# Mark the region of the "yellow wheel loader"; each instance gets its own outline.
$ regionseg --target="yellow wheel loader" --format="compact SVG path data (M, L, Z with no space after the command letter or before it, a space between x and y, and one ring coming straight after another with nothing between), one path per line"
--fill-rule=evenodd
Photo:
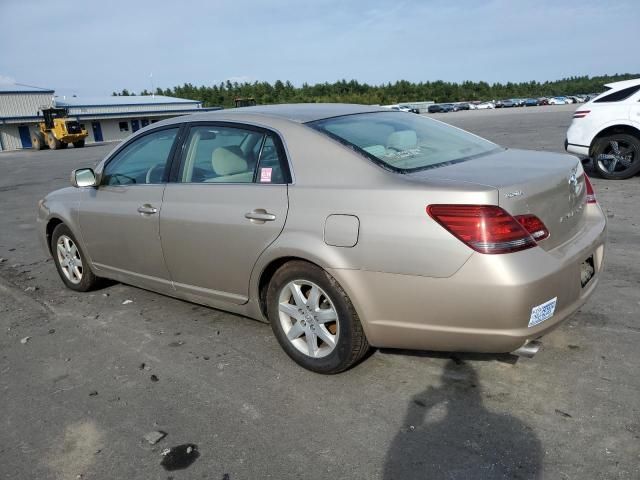
M82 148L85 144L85 139L89 134L76 120L68 119L68 110L64 108L47 108L42 110L44 121L38 124L38 130L32 133L32 147L36 150L40 150L44 148L57 149L64 149L71 143L77 148Z

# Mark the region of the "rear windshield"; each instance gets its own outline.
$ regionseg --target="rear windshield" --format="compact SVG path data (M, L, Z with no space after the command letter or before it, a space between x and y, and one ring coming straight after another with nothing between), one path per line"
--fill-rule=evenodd
M417 115L400 112L377 112L336 117L313 122L308 125L353 148L384 167L400 173L408 173L477 157L501 149L497 145L468 133L434 120Z

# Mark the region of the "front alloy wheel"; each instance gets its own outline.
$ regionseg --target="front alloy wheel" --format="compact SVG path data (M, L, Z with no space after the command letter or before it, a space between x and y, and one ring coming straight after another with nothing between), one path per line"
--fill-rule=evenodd
M83 269L82 259L75 243L71 238L66 235L61 235L58 239L56 245L56 252L62 272L66 279L75 285L78 285L82 281Z
M100 285L100 278L94 275L82 250L76 239L70 229L64 224L58 224L52 232L50 246L56 268L61 278L66 286L73 290L82 292L91 290Z

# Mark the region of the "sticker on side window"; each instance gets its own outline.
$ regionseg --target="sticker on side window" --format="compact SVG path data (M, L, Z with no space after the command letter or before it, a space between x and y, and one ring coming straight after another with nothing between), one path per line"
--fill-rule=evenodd
M557 302L557 297L554 298L544 303L534 307L532 309L528 327L533 327L552 317L554 314Z
M260 169L260 182L265 183L269 183L271 182L272 174L272 168L270 167L265 167Z

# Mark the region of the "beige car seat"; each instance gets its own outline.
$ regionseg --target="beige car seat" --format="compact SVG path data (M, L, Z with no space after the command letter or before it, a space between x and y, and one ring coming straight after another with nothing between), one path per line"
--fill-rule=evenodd
M212 166L213 170L217 176L205 181L209 182L238 183L251 183L253 179L253 171L249 169L246 159L242 156L242 152L239 147L217 147L212 154Z

